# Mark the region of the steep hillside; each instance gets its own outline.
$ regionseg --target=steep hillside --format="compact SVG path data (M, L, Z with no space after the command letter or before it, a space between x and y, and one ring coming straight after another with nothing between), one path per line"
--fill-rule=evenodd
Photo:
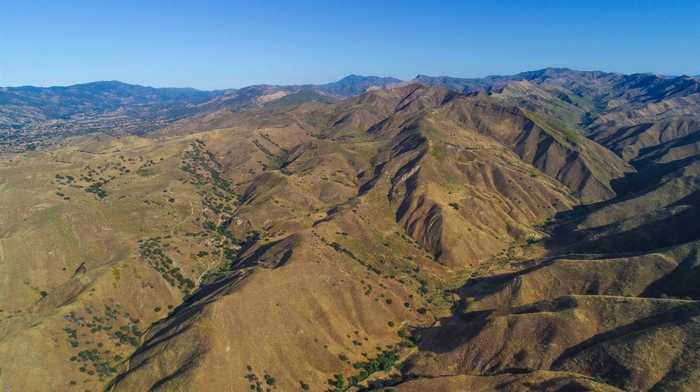
M480 79L470 79L418 76L415 81L428 85L440 85L459 91L481 91L512 103L529 111L545 115L557 121L558 127L572 133L580 133L611 150L624 160L639 168L686 158L693 155L698 149L696 138L700 95L700 83L697 79L686 76L673 77L649 74L636 74L628 75L600 72L585 72L566 69L549 68L507 76L492 76Z
M456 292L461 299L453 309L453 316L441 320L437 325L420 331L419 352L408 360L400 375L390 382L409 391L419 381L424 388L444 388L443 383L468 376L475 387L487 388L506 374L521 383L542 371L571 372L600 381L623 390L695 390L700 382L698 360L693 352L698 328L698 292L690 282L697 280L699 235L695 223L696 163L691 162L642 186L639 182L626 193L610 200L558 215L555 223L547 230L551 237L544 242L551 256L525 262L518 271L472 279ZM586 385L583 390L598 390L599 386Z

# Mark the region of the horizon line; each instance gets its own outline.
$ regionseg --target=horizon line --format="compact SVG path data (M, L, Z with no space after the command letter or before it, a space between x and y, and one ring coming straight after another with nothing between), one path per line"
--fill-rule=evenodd
M334 83L338 82L349 77L356 76L368 78L372 77L383 78L391 78L399 80L399 82L409 82L421 77L467 79L484 79L494 77L505 77L514 76L525 73L554 70L581 72L597 72L609 74L630 75L653 75L665 77L700 77L700 70L697 74L693 73L670 74L648 71L625 73L627 72L605 71L598 69L579 69L567 67L560 67L552 66L548 67L526 70L514 73L490 74L482 76L457 76L446 74L440 74L430 75L421 73L417 73L412 79L403 79L390 75L383 76L371 74L351 73L339 78L328 82L318 83L284 84L262 83L257 83L236 87L212 88L198 88L185 85L181 86L169 85L155 85L147 83L134 83L116 79L108 79L79 82L68 84L52 84L48 85L34 84L28 84L0 86L1 89L38 88L42 89L61 88L67 88L86 85L102 83L118 83L131 86L159 89L186 89L204 92L217 92L231 90L239 90L252 87L292 87L317 86Z

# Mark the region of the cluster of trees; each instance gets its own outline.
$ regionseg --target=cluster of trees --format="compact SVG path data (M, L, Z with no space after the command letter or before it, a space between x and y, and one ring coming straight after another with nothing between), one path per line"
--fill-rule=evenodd
M359 387L362 382L366 380L372 375L379 372L389 372L397 366L399 360L399 356L397 350L387 350L381 352L377 357L364 362L353 363L353 367L359 371L357 374L350 376L346 379L342 374L335 374L333 379L331 379L327 382L332 386L331 392L345 392L355 387Z

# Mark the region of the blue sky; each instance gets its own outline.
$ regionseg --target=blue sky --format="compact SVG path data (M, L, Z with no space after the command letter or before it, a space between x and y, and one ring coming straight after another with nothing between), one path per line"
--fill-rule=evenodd
M652 72L670 74L700 74L700 2L695 0L679 1L545 1L464 1L336 1L332 0L298 1L23 1L3 0L0 4L0 86L26 85L61 85L98 80L115 80L157 86L189 86L206 89L239 87L260 83L285 84L329 82L351 73L413 78L417 73L468 77L512 73L552 66L625 72Z

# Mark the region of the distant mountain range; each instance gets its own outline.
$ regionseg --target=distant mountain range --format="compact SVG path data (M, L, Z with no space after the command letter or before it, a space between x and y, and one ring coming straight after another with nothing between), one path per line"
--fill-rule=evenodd
M286 97L281 103L291 103L308 100L331 101L362 93L372 88L379 88L400 82L397 78L351 75L335 82L317 85L301 85L283 86L259 85L236 89L205 91L188 88L153 88L113 81L102 81L62 87L35 87L29 86L0 88L0 143L20 142L27 143L41 137L58 134L79 134L96 131L116 131L130 133L144 133L166 125L178 119L198 113L209 112L223 108L237 109L254 105L259 105Z
M378 88L388 88L413 83L429 86L441 86L460 93L473 93L482 92L490 94L507 87L512 90L514 82L527 82L556 92L559 96L569 94L592 97L597 102L608 101L616 97L627 101L652 102L678 95L689 94L698 90L698 79L686 76L668 77L649 74L636 74L628 75L595 71L578 71L562 68L547 68L505 76L489 76L480 78L417 75L411 82L389 77L350 75L334 82L323 84L291 85L256 85L242 88L205 91L188 88L154 88L113 81L104 81L61 87L35 87L29 86L0 88L0 148L31 143L57 135L74 135L94 132L127 133L142 134L164 127L182 118L224 109L237 110L268 105L283 107L303 102L333 102ZM537 104L529 99L528 105Z

